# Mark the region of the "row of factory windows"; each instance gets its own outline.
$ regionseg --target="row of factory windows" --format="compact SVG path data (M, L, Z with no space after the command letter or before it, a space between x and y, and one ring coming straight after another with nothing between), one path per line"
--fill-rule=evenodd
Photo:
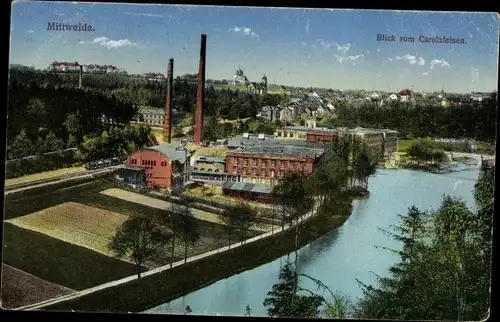
M306 137L306 135L301 133L290 132L286 132L276 131L277 137L290 138L294 138L305 139Z
M291 161L279 160L279 167L282 168L289 167L298 169L304 167L305 162L297 161ZM249 158L234 158L233 166L238 166L240 165L244 167L249 165ZM260 167L264 168L268 166L267 164L267 160L263 159L260 159ZM257 159L252 158L251 161L251 166L256 167L257 165ZM270 167L274 168L275 166L276 168L276 160L270 160Z
M141 160L141 164L142 166L151 167L155 167L156 165L156 160ZM131 159L131 163L132 165L136 165L138 164L138 160L136 159ZM168 163L167 161L161 161L161 163L160 163L162 167L166 167Z
M275 172L274 170L268 171L267 169L263 169L259 171L260 170L256 168L252 168L251 170L245 168L241 169L238 168L233 171L233 174L238 175L238 174L247 175L257 176L270 177L272 178L275 177ZM279 171L279 177L284 177L285 175L285 171Z

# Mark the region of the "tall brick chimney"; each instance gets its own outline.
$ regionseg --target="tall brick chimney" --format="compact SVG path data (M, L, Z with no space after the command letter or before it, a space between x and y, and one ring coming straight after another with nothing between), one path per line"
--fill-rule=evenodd
M205 92L205 74L206 52L206 34L201 34L201 40L200 57L198 74L197 81L197 94L195 114L194 127L194 143L199 146L203 139L203 120Z
M83 66L81 65L80 64L79 80L78 88L81 89L82 87L83 70Z
M170 59L169 62L167 72L166 95L166 100L164 113L163 132L163 141L169 144L171 143L172 129L171 131L172 125L172 119L173 97L173 71L174 59Z

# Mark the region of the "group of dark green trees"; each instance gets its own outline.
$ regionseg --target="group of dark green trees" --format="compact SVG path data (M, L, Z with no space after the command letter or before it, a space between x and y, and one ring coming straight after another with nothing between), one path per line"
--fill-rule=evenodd
M7 159L12 160L37 155L37 159L28 159L8 162L7 178L69 166L78 161L89 161L96 157L121 156L123 151L131 152L123 147L141 146L155 143L151 133L145 140L143 133L151 130L144 128L136 131L128 124L137 117L139 106L143 105L160 108L164 107L165 99L165 81L149 81L142 78L117 75L83 75L83 88L78 88L78 73L59 73L28 70L11 69L9 77L9 91L7 137ZM261 106L278 104L280 99L279 95L260 96L236 90L217 90L209 86L206 90L205 129L206 139L213 140L246 131L248 127L245 122L222 124L217 123L222 119L235 119L255 118ZM196 83L187 77L176 77L174 84L174 107L183 114L193 114L196 97ZM63 150L69 148L86 149L82 146L97 148L79 155L69 151L43 157L43 153ZM100 151L98 147L114 145L114 150ZM137 136L131 137L133 132L137 132ZM125 135L117 135L120 130Z
M317 317L322 315L325 308L330 316L334 317L350 309L349 303L345 301L345 296L339 293L334 293L324 284L310 276L297 273L297 253L300 246L300 230L298 224L305 214L312 212L318 216L323 216L340 222L350 214L352 207L352 198L351 189L357 184L362 184L367 187L368 178L375 174L379 156L362 141L344 138L336 142L328 144L322 161L309 177L299 172L294 172L286 175L274 189L273 193L276 200L276 207L282 221L282 225L290 224L294 225L295 239L295 262L289 262L283 268L280 274L280 282L273 286L264 302L270 316L279 317ZM325 297L301 286L301 279L310 279L320 288L327 291L331 296L331 301Z
M117 99L115 95L95 88L78 89L63 83L51 83L35 77L42 74L31 71L17 71L10 74L9 91L7 133L7 156L6 177L10 178L32 173L67 167L79 161L84 162L91 160L95 157L120 157L129 152L119 147L107 151L91 150L102 137L101 145L121 145L127 147L142 146L151 142L152 138L149 128L136 128L129 125L130 121L134 118L138 110L137 105L130 102ZM66 151L69 147L76 149ZM117 141L110 144L110 140Z
M385 232L403 244L400 249L391 250L400 256L400 261L391 267L389 277L379 277L376 285L366 285L361 281L357 281L365 294L358 303L353 303L347 296L337 292L332 292L328 286L310 276L297 273L297 263L288 262L281 270L278 283L273 286L264 302L270 316L283 317L310 317L387 319L408 320L455 320L460 321L485 319L488 315L490 304L490 284L491 268L494 190L494 167L489 166L482 169L480 177L475 187L476 208L471 208L461 200L445 196L440 207L431 211L422 211L412 205L406 214L400 216L400 224ZM327 195L340 195L343 189L334 189L342 185L346 178L345 171L329 172L335 173L329 181L318 181L319 184L329 188ZM301 283L305 279L312 280L323 292L303 288ZM338 207L330 207L330 215ZM303 204L303 199L295 204Z
M401 138L432 137L455 138L472 138L479 141L496 142L496 120L498 99L495 92L491 97L479 103L465 103L461 105L452 105L444 107L437 105L423 105L409 106L403 102L392 106L383 106L367 103L358 108L351 107L348 103L341 103L336 106L337 119L329 122L333 125L340 125L350 127L357 127L386 128L398 130Z
M421 139L412 144L409 148L407 154L417 165L421 165L422 163L436 167L438 167L442 164L448 161L448 157L445 153L444 149L440 148L438 143L429 139Z

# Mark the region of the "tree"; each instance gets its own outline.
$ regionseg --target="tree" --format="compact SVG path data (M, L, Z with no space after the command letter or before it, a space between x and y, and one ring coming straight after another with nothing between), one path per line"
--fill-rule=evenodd
M172 232L170 238L171 242L170 249L171 254L170 257L170 267L172 267L175 259L175 248L176 238L180 231L181 231L180 222L179 220L176 220L176 214L183 212L183 206L176 204L172 204L170 208L165 212L155 218L158 223L164 226L169 226Z
M21 131L14 139L14 140L10 145L9 151L12 156L12 158L19 158L32 155L34 151L35 147L33 146L33 142L30 140L25 131Z
M41 122L46 122L47 110L44 102L38 98L33 98L29 100L29 101L26 112L27 115L30 120L36 122L37 124L41 124Z
M67 141L66 146L66 148L74 148L78 146L78 139L72 134L70 134Z
M468 233L468 228L472 223L473 214L467 207L465 203L449 197L445 197L441 207L438 211L434 213L434 223L436 231L435 242L443 257L449 267L450 274L453 278L452 281L451 290L455 293L456 299L456 321L462 321L464 317L466 307L465 286L465 262Z
M299 278L291 263L286 263L284 267L280 270L279 278L279 282L272 286L271 292L269 291L263 305L267 308L269 317L301 317L310 318L317 317L320 313L320 307L324 301L322 297L316 294L302 295L298 293L307 290L300 287Z
M64 149L64 142L61 138L57 138L55 134L53 132L49 132L45 138L44 143L44 147L43 147L47 152L56 151Z
M423 213L415 207L411 207L406 215L401 217L401 223L391 235L403 244L402 249L394 250L400 257L400 261L390 268L391 276L384 278L378 278L378 287L368 286L360 283L364 292L364 297L358 304L357 313L358 317L385 319L477 320L483 318L489 306L490 269L491 253L485 238L487 234L479 228L484 217L489 217L479 209L475 214L460 200L445 196L439 209ZM492 209L487 211L491 220L493 213ZM491 241L491 229L489 237Z
M418 250L421 250L424 246L422 239L425 233L425 219L426 213L422 212L413 206L409 208L407 215L398 215L400 219L401 224L397 226L393 226L394 232L384 231L388 234L403 244L402 249L390 250L400 256L401 260L390 268L391 277L387 278L379 278L379 288L375 288L364 284L358 280L364 292L365 296L358 304L358 316L363 317L392 318L393 314L397 314L399 307L395 308L396 304L400 306L404 306L406 311L401 318L405 318L410 319L415 318L407 308L411 308L415 303L415 298L420 295L416 287L418 276L416 268L418 257ZM395 300L399 302L394 303Z
M313 196L309 195L306 186L306 176L301 172L293 172L285 175L278 185L273 188L273 194L278 197L278 203L282 216L283 223L295 224L295 244L294 248L295 252L295 268L298 262L299 236L299 225L298 225L300 218L312 210L314 202Z
M184 262L187 263L188 253L188 246L195 244L199 240L200 236L198 232L198 224L196 218L194 218L190 208L185 206L177 205L173 205L171 209L171 226L173 230L173 235L179 236L182 240L184 244ZM172 243L172 256L173 258L174 243Z
M168 244L170 236L162 227L156 225L151 218L141 215L133 215L128 219L118 228L116 233L108 245L109 249L119 257L130 257L134 262L137 268L138 279L140 278L145 262L153 259L161 252L163 247Z
M242 245L246 239L248 232L252 226L254 217L252 208L248 204L241 202L237 206L233 208L233 215L231 216L232 220L235 220L235 225L238 229L240 233L240 240Z
M246 238L248 232L253 223L253 219L252 210L248 204L240 203L233 207L227 208L222 216L228 236L228 244L230 248L231 242L231 238L236 231L239 231L240 235L240 242L242 245Z
M335 319L341 319L350 318L354 315L355 307L349 297L344 294L340 292L336 292L333 296L332 300L331 300L326 303L326 307L324 311L324 315L328 318Z
M79 135L81 131L82 128L78 114L79 114L77 110L77 113L72 113L68 114L63 124L63 125L68 133L74 135Z
M376 169L378 161L378 157L370 147L363 143L359 151L355 156L353 164L353 176L366 190L368 183L368 178L376 173Z

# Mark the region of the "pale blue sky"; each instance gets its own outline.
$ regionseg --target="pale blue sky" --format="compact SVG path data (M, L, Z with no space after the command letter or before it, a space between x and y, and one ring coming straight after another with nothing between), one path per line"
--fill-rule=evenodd
M497 88L499 23L496 13L444 13L346 10L319 10L185 6L65 3L51 2L15 2L12 12L11 62L44 68L54 61L77 61L82 64L112 64L131 73L158 72L165 73L169 57L175 60L174 75L198 72L200 34L207 33L207 78L231 78L240 66L251 81L259 81L265 73L271 83L344 89L390 90L394 91L413 87L417 91L440 91L442 86L449 92L490 91ZM377 42L377 34L392 34L396 36L438 36L464 38L468 44L441 44L393 42ZM95 32L47 31L48 22L92 24Z

